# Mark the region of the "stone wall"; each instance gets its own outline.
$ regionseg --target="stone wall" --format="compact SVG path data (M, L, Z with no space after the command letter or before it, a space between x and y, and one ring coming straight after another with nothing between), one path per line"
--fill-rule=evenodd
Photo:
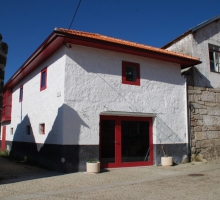
M0 120L1 118L2 110L3 94L4 77L4 69L6 65L7 57L8 49L8 45L6 43L2 42L2 36L0 33Z
M203 87L188 86L189 103L191 123L190 122L191 128L190 132L191 136L191 147L192 159L195 160L208 159L206 160L214 159L220 156L220 89L205 88Z

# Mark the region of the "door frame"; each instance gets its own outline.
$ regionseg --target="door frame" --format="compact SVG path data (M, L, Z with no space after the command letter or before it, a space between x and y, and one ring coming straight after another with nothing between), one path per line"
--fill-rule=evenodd
M100 115L100 122L99 141L99 158L101 161L101 121L104 120L114 120L115 122L115 141L119 141L119 145L115 144L115 163L101 163L101 168L112 168L127 167L142 166L146 166L153 165L153 131L152 124L153 118L151 117L147 117L133 116L135 117L129 116L120 116L104 115ZM149 161L129 162L121 162L121 156L122 152L121 147L121 122L122 120L135 121L147 121L149 124L149 146L150 150L148 155L150 156L150 160Z
M2 135L1 146L1 150L4 151L6 146L6 126L3 126L2 129Z

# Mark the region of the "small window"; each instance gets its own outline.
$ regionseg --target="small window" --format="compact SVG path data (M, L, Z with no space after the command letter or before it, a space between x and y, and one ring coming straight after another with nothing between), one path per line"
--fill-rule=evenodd
M19 98L19 102L22 102L23 100L23 86L24 85L20 86Z
M220 47L218 46L213 45L209 44L209 52L210 66L210 70L213 72L218 72L219 74L220 70Z
M41 73L40 87L40 91L41 91L47 88L47 68L46 68L42 70Z
M41 134L45 134L45 124L43 123L44 124L40 124L39 127L39 133Z
M13 135L14 131L13 133L13 128L10 129L10 134Z
M31 127L32 126L28 125L26 127L26 135L31 135Z
M135 63L123 61L122 64L122 83L125 84L136 85L140 85L140 65L137 63Z

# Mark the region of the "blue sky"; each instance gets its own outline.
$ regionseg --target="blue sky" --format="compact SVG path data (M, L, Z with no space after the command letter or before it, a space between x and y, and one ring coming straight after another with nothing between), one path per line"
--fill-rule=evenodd
M71 29L101 34L130 41L157 47L161 47L170 41L188 30L204 21L220 14L219 1L215 0L150 0L82 0L78 12L72 25ZM7 43L9 48L5 77L5 83L11 77L26 60L49 35L53 31L55 27L61 28L69 28L73 15L78 4L79 0L0 0L1 11L0 12L0 32L3 37L3 41Z

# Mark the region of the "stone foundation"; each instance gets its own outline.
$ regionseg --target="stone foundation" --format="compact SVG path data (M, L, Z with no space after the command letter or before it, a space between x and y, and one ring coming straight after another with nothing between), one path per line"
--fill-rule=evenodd
M190 112L190 119L191 117L190 125L191 129L190 133L191 141L191 149L192 159L195 160L207 159L208 160L214 159L220 156L220 89L216 89L199 87L188 86L188 93Z

